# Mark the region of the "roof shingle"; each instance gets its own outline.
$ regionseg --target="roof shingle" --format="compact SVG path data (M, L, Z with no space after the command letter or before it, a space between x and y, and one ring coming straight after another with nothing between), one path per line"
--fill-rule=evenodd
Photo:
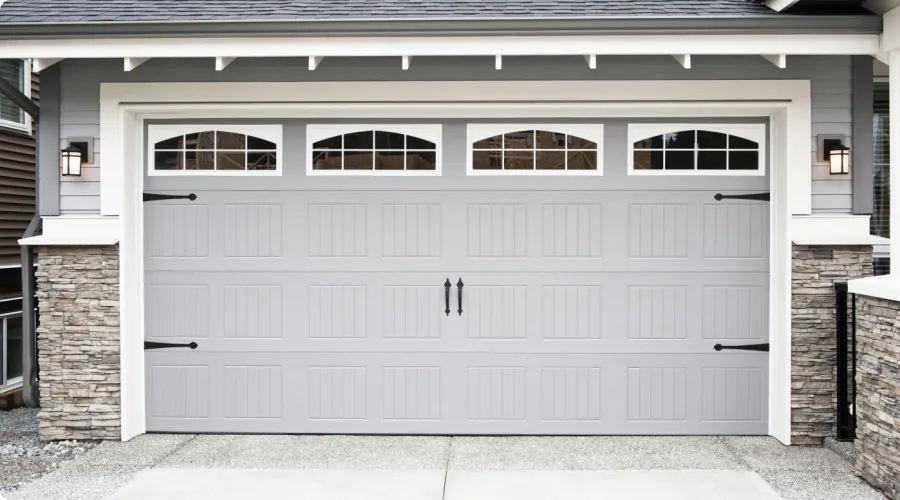
M47 23L142 22L227 21L276 21L355 20L491 18L573 18L638 17L739 17L773 15L777 14L757 0L6 0L0 7L0 23Z

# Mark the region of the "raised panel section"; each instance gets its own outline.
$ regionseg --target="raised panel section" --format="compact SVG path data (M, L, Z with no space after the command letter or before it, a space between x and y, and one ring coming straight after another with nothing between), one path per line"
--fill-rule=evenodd
M209 375L207 366L174 366L161 365L150 367L149 382L150 399L149 406L150 417L161 418L200 419L209 417Z
M601 417L601 369L597 367L544 367L541 374L541 416L543 420L586 421L599 421Z
M207 205L157 204L150 204L146 207L147 219L147 227L148 253L151 258L200 258L208 256L209 222Z
M382 398L383 418L389 420L436 420L441 418L441 389L440 378L441 372L439 367L383 367L382 373L383 400Z
M309 393L308 410L310 419L356 420L367 418L367 401L366 367L310 367L308 372L309 380Z
M444 289L440 286L384 286L383 291L383 338L423 339L441 338L442 320L446 306L443 302Z
M147 293L147 335L152 338L156 337L207 338L209 334L210 311L209 306L209 287L205 285L149 285Z
M543 205L542 212L543 238L542 245L544 257L601 257L603 241L603 215L600 205Z
M224 253L226 257L280 257L282 253L282 205L266 205L242 204L240 205L224 205L225 219L224 233L225 237Z
M526 416L526 371L524 367L468 367L468 420L524 420Z
M268 286L237 285L224 287L224 332L226 338L281 338L283 323L283 295L281 286Z
M764 230L766 214L765 205L758 204L707 204L703 206L703 222L704 258L762 258L764 253Z
M367 288L363 286L310 286L309 291L309 337L314 338L365 338L367 334Z
M314 257L364 257L367 253L367 207L363 205L309 205L309 256Z
M683 367L640 367L628 369L628 420L637 421L673 421L686 419L687 394L686 389L687 369Z
M702 377L703 389L703 421L760 421L763 417L762 413L764 390L762 381L763 377L761 368L749 367L720 367L718 368L704 368Z
M595 258L601 256L602 248L602 216L601 205L546 205L542 207L542 248L544 257L567 258Z
M527 240L526 205L503 205L473 204L468 206L468 257L525 257L527 252Z
M702 330L704 339L738 339L761 340L766 328L762 286L705 286L702 290L703 295L702 310Z
M473 339L523 339L527 337L526 286L464 286L464 315L467 319L468 338ZM458 293L455 286L451 293Z
M686 286L629 286L628 291L628 325L629 339L685 339L687 335L687 309Z
M278 366L224 366L225 375L224 386L225 396L224 418L282 418L283 390L282 368Z
M630 205L628 209L629 257L634 258L687 258L687 206L679 204L664 205L660 204L642 204L640 205Z
M383 256L388 257L440 257L442 248L442 210L440 205L383 205Z
M569 286L542 286L542 334L544 339L601 339L601 328L600 321L602 312L601 286Z

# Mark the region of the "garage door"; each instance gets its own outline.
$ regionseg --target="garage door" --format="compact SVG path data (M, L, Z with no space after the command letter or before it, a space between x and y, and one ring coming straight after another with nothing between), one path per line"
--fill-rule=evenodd
M505 125L451 122L410 125L336 125L287 122L262 126L151 124L145 192L145 287L147 422L148 431L304 433L469 434L767 434L768 207L764 124L632 124L609 120L605 124Z

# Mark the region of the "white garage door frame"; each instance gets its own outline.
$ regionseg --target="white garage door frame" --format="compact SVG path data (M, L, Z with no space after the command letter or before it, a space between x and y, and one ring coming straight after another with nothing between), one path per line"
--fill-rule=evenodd
M806 80L752 81L684 81L393 82L293 83L105 83L101 85L101 135L104 157L101 172L101 215L118 220L120 248L122 435L123 441L146 432L144 351L143 178L142 171L144 119L274 118L354 118L359 119L488 118L496 119L674 117L768 117L770 125L771 204L770 211L770 293L769 434L790 445L790 301L791 215L810 214L811 182L809 159L811 148L810 82ZM368 103L346 102L347 97L368 96ZM553 88L560 101L547 100L547 88ZM297 96L308 98L298 103Z

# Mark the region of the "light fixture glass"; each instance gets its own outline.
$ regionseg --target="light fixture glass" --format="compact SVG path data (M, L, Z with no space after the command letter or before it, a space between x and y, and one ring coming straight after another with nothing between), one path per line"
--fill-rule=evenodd
M828 146L826 150L827 152L830 165L830 173L833 175L849 174L850 158L850 149L839 142L835 141L836 143Z
M63 176L80 176L81 172L83 159L81 150L73 145L71 144L61 151L61 167Z

